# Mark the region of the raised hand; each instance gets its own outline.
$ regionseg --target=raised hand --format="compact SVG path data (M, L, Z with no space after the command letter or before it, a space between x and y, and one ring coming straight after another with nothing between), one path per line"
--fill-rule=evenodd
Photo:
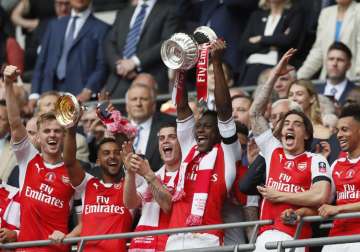
M296 53L297 49L291 48L284 54L278 63L275 67L273 71L274 71L275 75L280 76L284 75L288 73L294 69L293 67L288 67L288 64L292 56Z
M221 58L226 47L226 42L222 39L218 39L216 40L211 42L210 45L210 56L211 54L212 61L221 61Z
M123 163L128 170L133 171L130 169L131 165L130 163L131 155L135 154L134 153L133 148L131 142L126 141L126 142L123 143L122 146L120 153L121 158Z
M20 70L15 66L10 65L6 66L3 73L4 79L5 84L8 85L12 85L14 81L15 82L17 78L20 74Z

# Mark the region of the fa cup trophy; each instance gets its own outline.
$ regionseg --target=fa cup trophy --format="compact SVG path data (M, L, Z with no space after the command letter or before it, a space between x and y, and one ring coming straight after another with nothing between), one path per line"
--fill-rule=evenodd
M196 65L197 70L196 73L196 77L197 97L200 102L207 102L207 77L209 53L209 44L213 41L217 39L215 32L210 28L206 26L200 26L194 32L192 36L184 33L176 33L163 43L161 49L161 56L164 63L167 67L176 71L175 81L173 93L173 102L176 104L182 94L182 86L184 85L185 75L185 71L191 69Z

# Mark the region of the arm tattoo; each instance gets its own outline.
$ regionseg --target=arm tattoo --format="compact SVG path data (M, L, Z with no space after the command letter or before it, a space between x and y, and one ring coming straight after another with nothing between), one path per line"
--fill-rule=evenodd
M249 207L244 206L244 213L245 221L257 221L259 219L258 212L258 207L253 206L249 206ZM250 240L252 232L254 227L246 227L246 234L248 238L248 240Z
M259 135L268 129L269 129L269 125L264 116L265 111L274 85L278 77L273 73L271 73L268 80L267 81L264 85L258 86L255 92L255 97L250 109L250 116L252 129L255 136Z
M167 189L162 183L155 175L154 177L148 180L149 186L153 196L157 203L159 204L162 209L166 211L170 207L171 203L171 199L172 197L170 193Z

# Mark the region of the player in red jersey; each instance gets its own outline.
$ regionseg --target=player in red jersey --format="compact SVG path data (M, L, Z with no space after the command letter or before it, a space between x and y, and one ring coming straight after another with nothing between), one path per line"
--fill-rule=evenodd
M337 159L331 166L332 176L336 189L336 204L335 206L324 204L318 210L321 216L326 217L340 213L352 212L356 212L360 211L360 144L360 105L351 105L347 107L344 107L339 117L339 120L337 124L337 135L342 151L346 152L348 156ZM330 232L329 236L339 236L360 234L360 218L344 219L335 220L333 227ZM347 244L337 244L324 246L322 251L325 252L341 251L348 252L356 252L360 251L360 243L351 243Z
M122 165L120 153L120 144L113 138L104 138L99 145L98 154L96 163L100 166L102 178L100 179L93 177L85 172L80 163L76 159L76 125L66 130L64 145L64 161L68 170L70 180L76 191L82 195L82 208L81 226L79 228L81 236L120 233L131 231L132 220L132 216L129 210L123 205L123 177L121 169ZM84 247L84 251L88 252L117 251L126 251L126 241L122 239L116 240L88 241Z
M241 148L237 139L235 122L232 116L231 100L228 88L225 82L221 61L221 56L225 46L225 41L217 40L210 44L210 53L215 75L215 98L217 113L213 111L204 112L196 123L188 102L186 89L177 105L177 132L182 154L182 163L179 170L179 178L174 194L169 228L173 228L200 225L223 223L221 213L223 204L227 194L230 190L236 175L236 161L241 159ZM219 230L212 230L199 233L173 234L169 236L166 246L166 250L196 248L218 246L222 243L223 233Z
M1 181L0 188L0 243L13 242L17 241L17 236L19 231L20 223L20 206L18 188L13 187L8 185Z
M40 115L37 122L38 132L38 140L41 152L38 151L31 143L29 139L25 128L20 117L20 113L13 89L13 82L17 79L18 71L15 66L7 66L4 71L5 89L8 116L11 129L11 136L13 147L19 166L20 214L20 231L18 241L24 241L48 239L49 235L55 230L59 230L65 233L68 233L68 220L73 198L74 190L69 182L67 171L62 160L62 150L64 130L57 121L53 113L48 113ZM54 246L18 249L18 251L68 251L68 246Z
M159 151L164 164L158 171L154 173L146 160L133 153L131 145L127 146L123 145L122 152L124 162L127 168L125 179L125 183L124 204L130 208L136 208L141 207L141 217L135 231L144 231L162 229L166 229L169 225L171 206L171 201L172 195L176 188L178 176L177 176L181 161L181 152L179 143L177 139L175 123L164 123L160 128L158 135L159 140ZM145 251L147 252L164 251L167 239L167 235L153 236L140 237L132 239L129 252ZM135 175L141 175L148 182L136 189Z
M329 200L331 181L330 171L329 166L325 158L319 155L307 152L309 150L313 137L313 130L311 122L304 113L292 110L283 117L278 128L279 140L273 136L268 123L263 115L275 82L281 75L285 74L289 71L286 67L289 60L296 51L291 48L282 58L271 74L267 82L262 86L258 87L255 98L250 110L251 123L253 132L255 139L266 162L266 186L258 186L258 191L262 194L263 198L261 209L260 219L274 219L274 224L261 227L259 236L256 243L256 251L266 251L265 246L265 242L276 240L288 240L293 239L296 226L284 225L279 215L288 208L297 209L303 206L313 207L317 207ZM311 230L310 226L305 224L300 237L311 237ZM299 251L304 251L304 247L296 250Z

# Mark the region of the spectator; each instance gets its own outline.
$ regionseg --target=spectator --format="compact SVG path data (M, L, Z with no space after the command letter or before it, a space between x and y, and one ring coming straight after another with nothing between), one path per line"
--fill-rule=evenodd
M248 128L250 127L249 111L252 101L251 97L242 95L236 95L232 97L231 96L232 103L233 117L236 122L239 122L243 124Z
M326 69L322 66L326 66L327 53L330 46L335 41L343 43L349 47L353 55L351 67L347 73L348 78L352 79L360 74L360 59L359 54L360 50L359 45L360 27L359 23L360 5L352 0L337 0L337 5L331 6L323 9L320 14L317 30L315 43L313 45L311 50L302 66L298 72L298 79L309 79L313 78L317 71L321 69L320 80L326 80Z
M239 58L239 42L247 24L251 13L256 10L259 0L239 0L235 1L229 0L214 0L194 1L182 0L177 3L182 11L185 19L193 18L197 25L198 26L208 26L213 29L217 36L223 38L227 43L227 49L224 53L224 61L231 69L231 74L235 73L238 74ZM186 15L191 16L193 17L186 17Z
M16 159L13 151L11 147L10 138L10 128L6 106L6 104L5 100L0 100L0 156L1 164L0 175L0 179L3 181L7 181L10 174L16 164Z
M242 64L242 68L240 76L243 76L240 80L241 85L256 85L258 77L263 70L274 67L282 54L288 49L292 47L297 47L302 31L303 25L302 27L303 18L302 13L297 9L292 7L292 1L285 0L277 1L261 0L259 4L261 10L255 11L251 16L248 24L246 28L242 39L240 48L242 53L245 58Z
M330 192L331 183L329 166L326 160L321 156L307 152L311 146L313 131L311 122L304 113L292 110L285 114L278 128L281 133L279 135L280 141L274 137L263 115L267 102L277 78L288 71L286 67L295 50L290 49L282 58L271 74L267 83L257 92L253 103L250 109L250 116L252 127L256 142L266 162L266 186L259 186L257 187L264 199L261 208L261 215L260 219L274 219L274 224L261 227L259 235L256 242L256 251L265 251L265 243L272 240L292 240L295 233L295 227L284 225L280 220L280 213L287 208L292 208L296 209L300 206L307 206L316 207L328 201ZM300 235L300 238L311 237L311 229L309 224L305 224ZM299 249L299 251L304 251L304 249Z
M174 194L169 228L214 224L222 223L221 212L226 195L230 190L235 178L236 168L235 162L240 159L241 148L236 136L236 127L232 115L230 94L226 84L220 58L225 46L223 40L216 40L210 45L211 55L214 67L215 83L215 97L217 112L207 111L195 122L193 114L188 104L186 89L177 106L178 119L177 124L177 130L181 151L184 156L179 172L179 180ZM212 230L199 233L174 234L169 236L166 246L167 250L210 247L219 246L223 236L221 230Z
M289 89L291 85L291 83L295 81L296 79L296 73L295 69L291 66L290 65L286 67L293 70L290 71L286 74L280 77L276 82L274 86L274 91L279 99L283 99L287 98Z
M344 107L351 104L360 104L360 87L358 86L356 87L350 91L346 98L345 102Z
M101 140L103 138L103 134L98 135L93 133L97 132L94 128L94 122L95 124L98 120L96 113L96 109L95 107L91 107L84 111L82 116L81 116L79 124L81 124L82 130L82 132L85 136L89 151L89 161L93 163L95 163L97 158L97 145Z
M66 130L64 145L64 161L68 170L70 181L75 190L82 195L83 205L81 223L77 228L77 232L73 232L65 236L63 231L56 239L60 242L64 237L79 236L83 236L129 232L132 224L132 216L130 212L123 204L123 186L122 165L120 153L121 148L114 138L104 138L99 145L98 157L97 162L101 169L102 174L101 179L96 178L86 173L74 154L76 147L76 142L75 138L77 124ZM111 251L115 248L119 251L126 252L126 241L122 239L107 241L107 240L87 242L84 247L84 251ZM122 134L127 134L123 131Z
M175 14L175 9L170 1L164 0L160 1L152 0L140 0L136 7L129 4L126 8L119 10L114 24L107 38L105 45L107 63L110 69L110 75L104 89L110 93L112 98L119 98L124 96L132 81L138 73L145 72L149 73L154 76L158 84L158 93L168 93L169 89L166 69L161 61L160 50L162 42L170 37L178 28L178 21Z
M345 99L347 95L355 85L355 84L346 78L346 73L351 67L351 63L352 55L350 49L346 45L341 42L334 42L329 48L327 53L326 62L326 75L327 77L326 82L316 86L317 90L319 94L323 94L327 96L334 97L335 101L339 102L342 106L345 102Z
M156 112L156 95L155 90L151 87L154 80L149 74L145 79L143 74L139 74L130 87L126 95L126 110L131 123L138 128L138 133L134 140L133 145L136 153L144 154L149 161L151 167L155 172L161 167L162 163L158 148L157 133L162 122L174 122L176 118L165 114ZM142 78L142 82L138 82L138 78Z
M318 94L317 94L313 85L310 81L306 80L298 80L293 83L290 87L288 96L289 100L293 101L299 104L304 112L310 119L313 125L314 129L314 137L321 139L327 139L330 137L330 133L322 124L321 112L319 102Z
M178 171L181 161L181 152L179 143L177 139L175 123L166 123L161 125L158 135L159 151L164 164L155 174L151 169L148 162L137 155L133 155L131 145L122 148L127 170L125 177L125 187L124 202L127 207L132 208L136 208L141 207L141 217L135 231L144 231L168 228L171 210L171 199L176 187L178 179ZM164 251L168 235L150 236L135 238L132 239L129 251ZM136 190L135 178L136 174L142 176L148 183ZM128 154L125 150L130 150Z
M18 240L23 241L48 239L48 237L54 230L58 229L64 233L68 233L68 218L70 214L71 204L73 197L74 190L69 183L64 182L67 178L67 174L66 169L62 160L62 146L64 134L64 130L57 122L53 113L46 113L41 115L37 120L38 129L39 145L41 150L41 154L30 142L25 128L22 123L20 113L12 87L14 81L19 73L17 68L13 66L6 66L4 73L6 96L7 110L11 131L11 136L13 147L19 166L20 203L21 227ZM41 248L44 251L68 251L68 246L62 245L60 246L49 246L45 249ZM23 251L30 251L39 250L39 248L24 248Z
M42 38L45 33L49 20L55 17L56 15L54 6L55 0L21 0L17 5L12 12L11 17L12 22L16 25L21 27L25 36L25 71L29 71L33 70L36 62L37 54L38 47ZM64 1L62 0L56 0L59 1Z
M91 11L91 0L82 1L78 0L70 0L70 4L72 8L71 16L64 17L50 22L48 26L47 31L42 41L41 50L37 60L32 81L32 86L30 98L35 99L44 92L52 90L69 92L77 96L78 100L82 102L88 101L91 97L93 93L99 92L105 80L107 72L103 52L103 40L108 30L108 25L94 17Z

